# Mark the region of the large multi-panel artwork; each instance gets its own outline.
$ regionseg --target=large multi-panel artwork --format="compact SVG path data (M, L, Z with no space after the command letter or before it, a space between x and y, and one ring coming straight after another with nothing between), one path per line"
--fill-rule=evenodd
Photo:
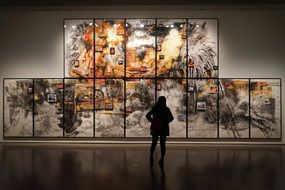
M218 35L218 19L187 19L183 18L175 19L140 19L107 18L103 19L64 19L64 78L12 79L4 79L4 137L16 137L83 138L141 138L150 137L150 124L144 115L154 106L159 96L164 96L175 119L170 124L170 137L184 139L270 139L281 138L281 79L219 78Z
M152 78L156 77L165 78L214 78L218 77L218 19L85 19L71 20L69 19L64 21L65 51L65 71L64 76L70 78L139 78Z
M281 138L282 131L281 124L281 79L234 79L230 78L192 79L129 79L80 79L68 78L64 79L4 79L4 137L81 137L111 138L150 137L149 123L145 116L152 107L159 96L165 96L167 100L167 105L170 109L174 117L174 121L170 125L170 137L177 138L202 139L276 139Z

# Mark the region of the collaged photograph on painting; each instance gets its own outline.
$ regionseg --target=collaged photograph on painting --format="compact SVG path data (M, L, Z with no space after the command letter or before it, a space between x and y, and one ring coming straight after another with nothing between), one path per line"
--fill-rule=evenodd
M251 138L281 138L281 83L280 79L250 79L250 97L251 101L250 108L250 115L251 121L250 126L251 134Z
M220 113L219 120L219 138L249 138L249 79L220 79L219 82L219 115Z
M188 138L217 138L218 122L218 87L216 79L189 79L188 82L188 90L187 88L188 94Z
M188 64L187 62L188 70L188 78L214 78L218 77L218 33L217 29L218 27L218 23L217 19L189 19L188 22Z
M138 78L143 77L155 77L155 46L156 30L155 19L126 19L126 32L127 36L126 53L126 77L134 77Z
M124 137L124 81L121 79L96 79L95 82L95 137Z
M65 77L76 78L94 78L94 65L93 61L94 57L94 24L92 19L85 20L65 20L64 24L65 44Z
M106 20L96 19L95 22L95 77L106 77L108 78L113 77L124 77L125 53L125 26L124 19L110 19Z
M34 79L34 135L41 137L63 137L63 79Z
M186 138L186 100L187 96L186 91L186 80L184 79L161 79L157 81L157 97L161 96L165 96L166 97L167 105L170 109L173 115L174 119L169 125L170 129L170 137L182 137Z
M94 98L93 94L94 88L94 79L64 79L64 127L65 137L93 137L94 115L93 109L94 105Z
M14 136L21 137L33 137L33 79L4 79L4 119L4 137Z
M186 19L157 19L157 48L156 46L157 53L157 76L160 77L172 78L173 77L186 77L186 71L187 53L186 49L187 39L186 30L187 26Z
M146 118L147 112L151 110L152 106L154 106L155 98L155 81L150 79L128 79L126 82L126 137L150 137L150 122Z

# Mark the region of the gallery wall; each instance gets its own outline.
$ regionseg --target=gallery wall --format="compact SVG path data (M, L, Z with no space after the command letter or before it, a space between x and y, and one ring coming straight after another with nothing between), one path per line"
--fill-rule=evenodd
M63 67L64 50L63 49L63 18L118 18L122 17L135 18L184 18L188 17L207 18L219 18L219 65L219 76L227 78L284 78L284 54L283 45L285 41L283 35L285 31L285 27L281 24L285 16L284 10L261 10L257 11L249 10L229 10L201 11L185 10L181 11L177 10L168 10L161 8L146 11L141 9L136 10L126 9L114 9L104 11L97 9L93 11L2 11L0 14L1 35L0 67L1 79L6 78L62 78L64 74ZM3 117L1 117L0 123L0 140L3 141ZM3 115L3 103L1 100L1 116ZM0 99L3 100L3 93L1 93ZM1 92L3 91L3 84L1 83ZM283 113L282 118L284 117L284 110Z

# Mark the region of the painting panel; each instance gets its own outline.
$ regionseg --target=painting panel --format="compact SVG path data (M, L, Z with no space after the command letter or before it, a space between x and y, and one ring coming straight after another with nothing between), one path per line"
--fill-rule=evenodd
M219 109L220 107L219 114L220 114L219 119L219 138L249 138L249 79L219 79Z
M186 80L184 79L161 79L157 81L157 97L161 96L165 96L167 101L167 105L170 109L174 117L174 121L173 121L169 124L170 130L170 137L182 137L186 138L186 101L187 97L186 92Z
M63 79L34 79L34 133L35 137L63 137Z
M251 138L281 138L281 79L250 79L250 98L251 102L250 105L250 120Z
M64 76L67 78L94 78L94 24L92 19L80 20L64 20L64 27L65 49L65 71Z
M94 79L64 79L64 131L65 137L93 137L94 130L94 113L93 109L94 105Z
M150 79L130 79L126 81L126 137L150 137L150 122L146 118L147 112L151 110L152 106L154 106L155 98L155 81Z
M4 79L4 137L33 137L33 79Z
M124 19L106 19L104 20L100 19L96 19L95 24L95 77L117 78L124 77L125 63L125 26Z
M149 77L155 77L155 46L156 30L155 19L126 19L126 32L127 36L126 51L126 77L140 78Z
M218 120L218 89L217 80L213 79L189 79L188 84L188 115L188 138L217 138Z
M121 79L96 79L95 82L95 137L124 137L124 81Z
M218 76L218 19L188 19L188 65L188 78L217 78Z
M186 77L186 71L187 53L186 49L187 39L186 30L187 26L186 19L157 19L157 44L156 48L157 52L157 76L163 78L182 77Z

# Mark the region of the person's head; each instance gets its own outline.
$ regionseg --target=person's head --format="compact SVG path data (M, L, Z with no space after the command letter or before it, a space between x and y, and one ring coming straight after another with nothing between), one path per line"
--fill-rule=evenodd
M158 107L166 107L166 98L164 96L160 96L158 99L157 104Z

